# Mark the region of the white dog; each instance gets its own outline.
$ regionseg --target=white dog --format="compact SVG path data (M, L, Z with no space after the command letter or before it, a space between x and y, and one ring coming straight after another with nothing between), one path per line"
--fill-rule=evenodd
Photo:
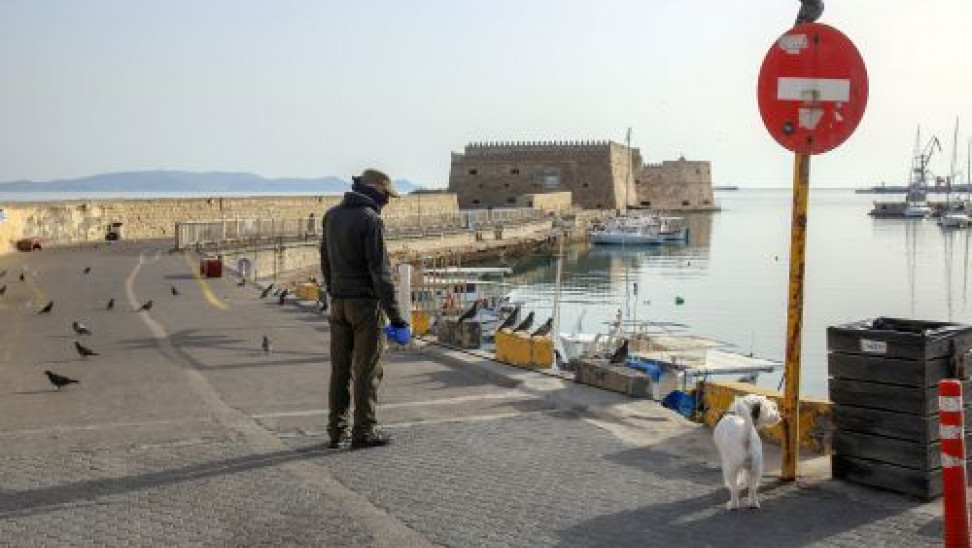
M736 399L715 427L713 437L721 457L724 480L732 496L726 507L730 510L739 509L739 494L744 487L748 487L748 503L750 508L759 508L758 489L763 471L763 458L761 440L758 433L759 428L776 425L781 419L776 403L764 396L751 394Z

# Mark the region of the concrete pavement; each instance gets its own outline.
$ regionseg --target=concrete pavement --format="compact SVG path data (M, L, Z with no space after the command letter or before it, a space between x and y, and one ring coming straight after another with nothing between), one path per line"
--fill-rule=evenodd
M648 402L637 402L532 372L509 369L465 354L435 351L389 353L378 418L397 437L392 447L356 452L323 449L328 371L326 318L312 311L259 298L255 287L237 287L232 279L200 280L194 257L166 251L169 243L121 244L0 256L7 292L0 299L0 546L428 546L730 546L738 544L776 546L932 546L941 543L939 507L822 479L781 486L768 477L762 511L725 512L725 492L708 432ZM55 392L42 373L47 368L82 382ZM72 319L86 323L95 334L78 339L70 329ZM77 339L102 355L81 360L73 349ZM264 333L273 340L274 351L267 356L258 348ZM35 314L51 298L56 304L51 315ZM155 304L149 313L134 310L150 298ZM116 298L115 310L104 310L109 298Z

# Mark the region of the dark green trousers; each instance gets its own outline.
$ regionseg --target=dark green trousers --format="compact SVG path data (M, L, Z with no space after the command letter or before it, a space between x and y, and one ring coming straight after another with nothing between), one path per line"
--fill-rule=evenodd
M328 432L331 437L336 437L348 431L349 411L353 394L354 414L352 438L359 438L372 432L376 423L377 391L383 373L380 361L382 346L380 325L382 318L377 300L369 298L337 299L332 300L329 320L330 330L331 375L329 394L329 415Z

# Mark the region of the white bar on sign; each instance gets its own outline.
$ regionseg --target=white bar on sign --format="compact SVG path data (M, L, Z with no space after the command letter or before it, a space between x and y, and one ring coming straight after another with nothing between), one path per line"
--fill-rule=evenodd
M845 79L800 78L793 77L778 77L778 100L786 100L803 101L807 100L826 101L838 101L845 102L849 100L850 94L850 81Z

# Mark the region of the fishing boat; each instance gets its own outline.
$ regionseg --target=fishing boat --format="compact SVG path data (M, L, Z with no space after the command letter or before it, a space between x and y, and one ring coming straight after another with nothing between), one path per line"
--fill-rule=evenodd
M923 219L932 215L935 210L927 203L928 179L930 175L928 166L936 148L941 152L941 146L937 137L933 136L925 147L921 149L921 136L919 127L916 138L915 151L910 169L909 182L904 202L874 202L874 206L868 214L875 217L893 217L913 219Z
M946 182L946 206L938 223L943 229L964 229L969 227L972 223L972 219L968 214L968 202L963 200L958 196L953 201L952 197L953 183L957 178L956 163L957 155L959 122L957 118L953 140L953 145L950 174ZM972 163L972 157L968 160Z
M669 243L684 243L688 241L689 231L682 217L664 216L652 213L643 215L628 215L616 217L593 227L590 236L590 241L594 244L617 245L657 245Z

